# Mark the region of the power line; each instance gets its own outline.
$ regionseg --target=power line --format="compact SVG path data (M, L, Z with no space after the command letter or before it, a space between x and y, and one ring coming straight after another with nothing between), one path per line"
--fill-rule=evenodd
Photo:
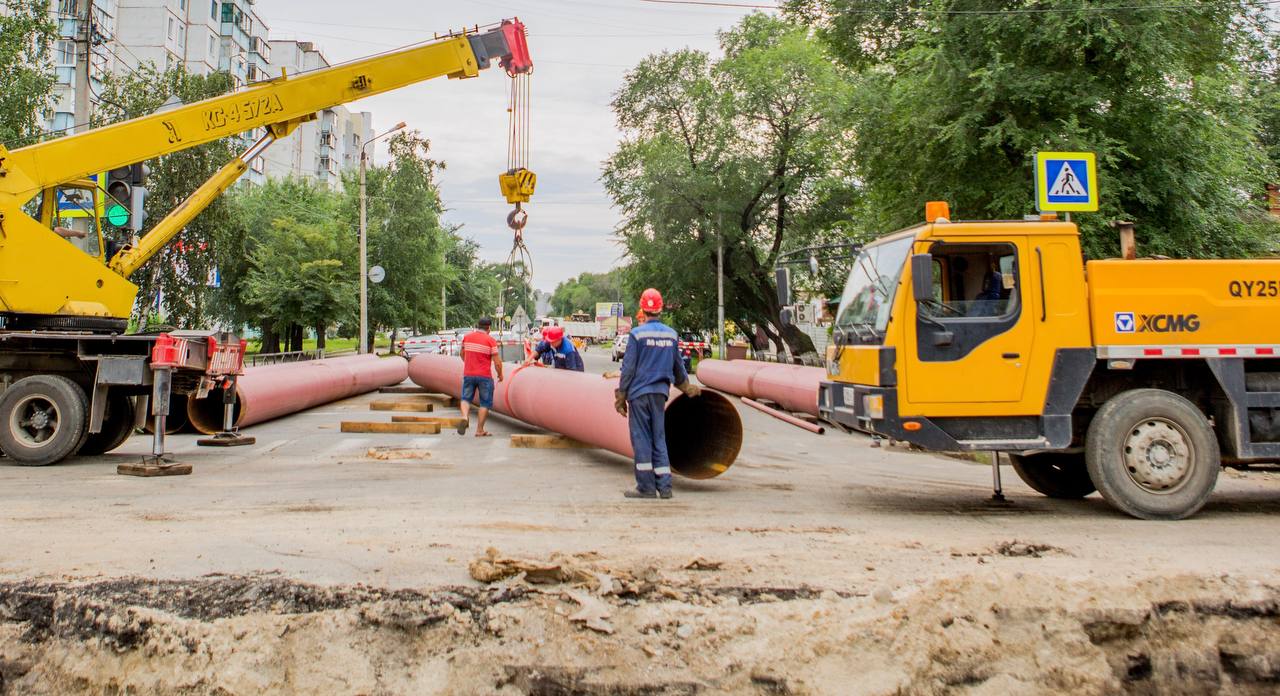
M841 10L841 14L870 15L905 14L924 15L1008 15L1031 14L1074 13L1082 12L1098 14L1108 13L1167 10L1172 11L1195 11L1205 9L1202 4L1181 3L1177 4L1150 4L1142 5L1021 8L995 10L936 10L924 8L907 8L902 10L850 9ZM731 8L764 9L778 10L783 8L776 5L769 5L709 0L637 0L645 3L669 5L687 5ZM1280 4L1280 0L1255 0L1244 5L1258 8Z

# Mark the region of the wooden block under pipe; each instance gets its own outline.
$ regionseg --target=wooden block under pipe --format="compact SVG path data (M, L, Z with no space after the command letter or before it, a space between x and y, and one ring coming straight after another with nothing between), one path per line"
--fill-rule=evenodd
M408 434L439 434L441 430L441 425L437 423L397 423L377 422L343 421L341 425L341 432L346 433Z
M553 449L595 449L596 446L578 441L560 434L512 434L510 438L510 446L518 448Z
M393 401L374 401L369 404L370 410L375 411L401 411L424 412L433 412L434 404L421 400L397 400Z
M467 420L459 416L450 417L446 416L440 417L393 415L391 419L392 423L436 423L443 427L454 428L461 422Z

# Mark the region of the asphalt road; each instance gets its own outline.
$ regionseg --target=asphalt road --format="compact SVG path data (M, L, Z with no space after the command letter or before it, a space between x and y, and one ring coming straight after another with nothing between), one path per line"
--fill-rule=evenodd
M726 576L755 585L848 588L898 587L973 571L988 562L1067 576L1139 577L1187 572L1237 574L1275 580L1280 561L1280 475L1224 473L1211 503L1194 519L1170 523L1138 522L1113 511L1096 494L1082 501L1052 501L1033 493L1005 468L1007 504L991 502L989 467L939 456L872 447L867 439L831 431L820 437L740 406L747 437L742 454L729 472L709 482L678 479L673 501L626 501L620 494L633 483L628 460L603 451L510 449L506 436L529 428L497 416L491 437L340 434L340 420L387 418L367 410L370 394L251 428L259 444L231 450L196 448L193 435L170 438L176 457L195 466L192 476L146 479L115 475L116 463L136 460L149 449L149 438L137 436L115 453L37 469L0 464L0 579L139 575L183 579L214 573L279 573L307 581L417 587L470 582L465 565L491 545L510 555L544 557L554 552L593 552L618 564L640 559L678 565L698 556L723 562ZM1042 558L991 559L987 553L995 544L1016 539L1060 548ZM427 459L384 461L367 457L369 448L392 445L425 450ZM602 348L585 355L590 371L616 369Z

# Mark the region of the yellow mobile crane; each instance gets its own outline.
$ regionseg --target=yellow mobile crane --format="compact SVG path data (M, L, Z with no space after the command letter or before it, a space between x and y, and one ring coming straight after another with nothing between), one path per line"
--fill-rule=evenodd
M123 334L139 288L128 279L247 170L251 160L323 109L438 77L471 78L496 60L511 76L526 76L532 69L523 23L511 19L494 26L453 33L423 44L293 76L283 75L233 93L11 151L0 145L0 387L0 449L14 463L33 465L53 464L74 453L99 454L121 445L135 427L135 396L150 394L153 415L167 414L168 382L180 393L202 393L242 371L243 342L226 333L180 332L158 336ZM93 211L105 190L90 177L103 172L138 185L145 174L141 161L259 128L265 133L239 157L228 163L144 235L122 248L108 249L96 214L84 215L68 228L58 210L70 199ZM535 180L531 173L511 168L499 177L508 202L528 202ZM156 456L163 453L163 427L156 427Z
M819 385L819 412L829 421L937 451L1007 452L1018 475L1034 490L1053 498L1081 498L1097 490L1115 508L1144 519L1179 519L1196 513L1212 493L1221 464L1280 460L1280 260L1143 260L1127 250L1125 258L1083 261L1077 226L1051 215L1020 221L951 221L945 202L929 203L924 223L888 235L860 249L845 287L827 356L828 379Z

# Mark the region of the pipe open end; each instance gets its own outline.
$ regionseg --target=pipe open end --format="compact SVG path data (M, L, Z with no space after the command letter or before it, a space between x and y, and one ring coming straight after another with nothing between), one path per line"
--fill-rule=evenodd
M738 456L743 440L743 428L740 416L732 403L722 395L705 389L699 397L691 398L681 395L666 408L665 425L669 457L674 472L693 479L711 479L728 470Z
M198 432L208 435L215 434L223 429L223 389L216 389L210 391L206 397L199 399L189 399L186 406L187 416L190 423ZM233 423L238 424L240 419L240 404L238 396L233 407Z

